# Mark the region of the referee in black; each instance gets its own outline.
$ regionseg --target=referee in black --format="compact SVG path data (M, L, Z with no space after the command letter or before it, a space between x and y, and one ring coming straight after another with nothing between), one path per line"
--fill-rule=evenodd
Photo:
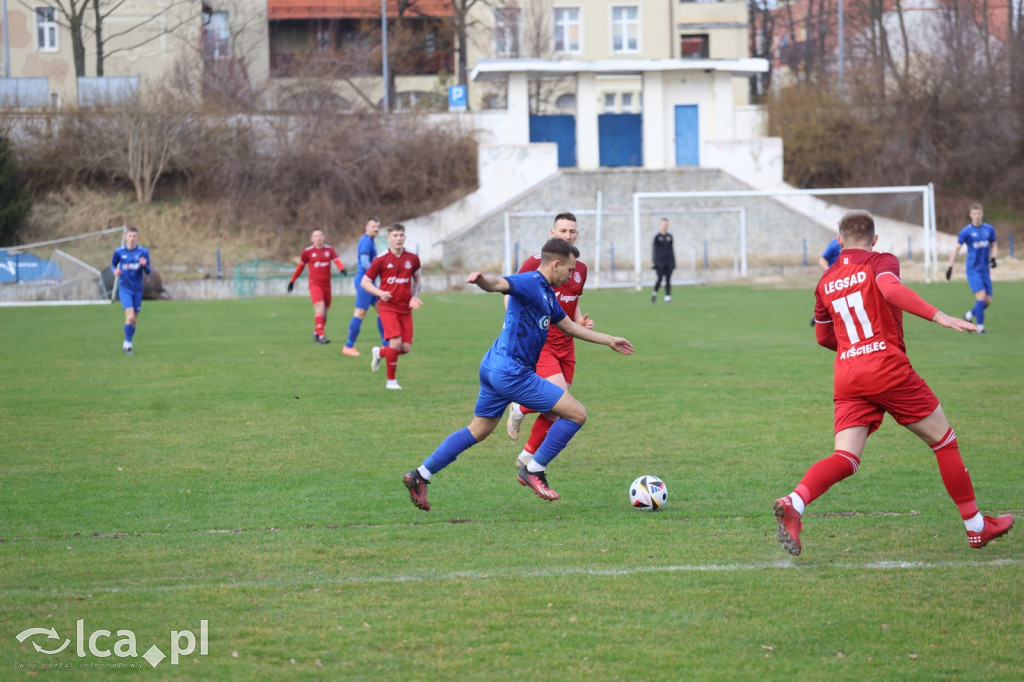
M650 302L655 303L663 277L665 282L665 291L664 302L671 302L671 275L676 265L675 260L673 238L668 231L668 218L662 218L660 222L660 228L653 241L653 267L657 275Z

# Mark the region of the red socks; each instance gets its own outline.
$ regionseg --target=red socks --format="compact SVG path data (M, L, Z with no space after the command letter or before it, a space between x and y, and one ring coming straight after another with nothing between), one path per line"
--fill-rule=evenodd
M529 439L524 447L527 453L535 454L537 450L543 442L554 421L543 414L538 416L531 430ZM524 413L527 412L527 408L520 407Z
M319 336L323 336L325 332L325 316L315 316L315 333Z
M970 476L964 464L959 450L955 432L950 428L940 441L930 446L935 454L942 480L949 495L956 505L963 520L971 519L979 513Z
M836 450L831 456L821 460L810 467L794 491L808 505L827 491L834 484L856 473L861 461L856 456L849 452Z
M399 354L398 350L392 346L381 348L381 356L385 359L386 367L387 380L395 380L396 378L397 361Z

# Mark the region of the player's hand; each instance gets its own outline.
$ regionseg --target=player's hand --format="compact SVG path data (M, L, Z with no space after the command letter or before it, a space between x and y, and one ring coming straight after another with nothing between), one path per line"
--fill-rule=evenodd
M348 277L348 273L346 269L345 268L341 268L340 271L340 275L343 277Z
M148 263L148 261L144 256L139 258L139 264L142 266L146 266ZM994 258L993 261L994 263Z
M384 301L390 301L392 298L392 292L388 291L383 291L379 297L378 296L379 300Z
M483 276L482 271L474 271L468 275L465 284L476 284Z
M945 273L945 278L948 282L951 279L953 268L951 265L950 267L948 267Z
M289 294L292 292L294 288L294 282L290 281L287 286L287 290Z
M422 302L420 298L415 296L411 298L409 303L410 309L415 310L419 309L422 306Z
M582 318L581 323L585 328L590 329L594 329L594 324L593 320L589 319L589 314L584 314Z
M627 339L619 337L613 337L611 342L609 345L612 349L626 356L633 354L634 350L633 346Z
M995 257L991 257L990 260L989 265L990 269L995 269L997 266L997 262Z
M967 331L972 332L977 331L978 327L974 324L961 317L953 317L946 314L941 311L937 311L931 320L942 326L953 329L959 332Z

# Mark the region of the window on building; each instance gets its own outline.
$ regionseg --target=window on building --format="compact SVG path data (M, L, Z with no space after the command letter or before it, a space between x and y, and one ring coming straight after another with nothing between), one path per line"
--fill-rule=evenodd
M639 33L638 10L637 6L624 6L620 7L612 7L612 52L617 53L635 53L639 51L638 38Z
M37 50L43 52L55 52L59 50L58 37L57 9L50 7L39 7L35 9L37 28Z
M556 99L555 106L557 110L566 110L575 109L576 105L576 98L575 94L563 94Z
M604 108L606 112L611 112L615 111L616 103L616 93L606 93L604 96Z
M581 35L581 25L580 8L554 8L554 45L556 53L579 53L581 49L580 41Z
M686 59L707 59L709 56L709 41L707 35L682 35L680 38L680 57Z
M520 30L520 7L508 6L494 9L495 25L494 33L495 51L496 57L519 58L520 44L519 36Z
M631 112L633 108L633 93L623 93L621 97L622 99L622 112Z
M229 14L225 12L211 12L204 17L205 21L203 28L203 48L204 58L210 60L229 59L231 55L231 40L229 20Z

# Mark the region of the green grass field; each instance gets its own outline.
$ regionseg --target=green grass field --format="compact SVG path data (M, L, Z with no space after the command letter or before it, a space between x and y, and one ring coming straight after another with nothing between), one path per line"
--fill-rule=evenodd
M403 391L387 391L367 366L376 324L364 324L358 360L340 355L353 301L337 298L328 325L329 347L311 343L311 307L303 297L213 302L145 302L132 358L122 355L120 307L0 309L0 672L47 665L93 670L131 665L151 679L452 679L1019 680L1024 678L1024 527L980 550L971 550L928 447L890 420L870 439L860 471L809 507L804 526L804 554L793 559L777 543L770 501L790 491L811 463L831 453L831 354L814 343L810 290L709 287L676 290L674 303L650 305L648 293L619 290L587 293L581 304L603 331L627 336L637 348L632 358L580 343L575 393L588 408L590 421L548 470L561 501L546 503L515 482L516 445L500 429L433 480L427 514L411 505L400 478L471 417L479 359L500 328L502 308L498 295L430 294L416 317L415 348L398 365ZM960 335L908 315L905 327L911 359L939 396L956 430L983 511L1021 513L1024 283L999 283L985 336ZM627 485L644 472L663 477L670 504L656 515L629 509ZM950 314L961 314L972 300L965 285L944 283L914 287ZM151 647L184 650L206 620L208 648L153 667L141 657ZM36 633L17 639L26 629L53 627L58 637Z

